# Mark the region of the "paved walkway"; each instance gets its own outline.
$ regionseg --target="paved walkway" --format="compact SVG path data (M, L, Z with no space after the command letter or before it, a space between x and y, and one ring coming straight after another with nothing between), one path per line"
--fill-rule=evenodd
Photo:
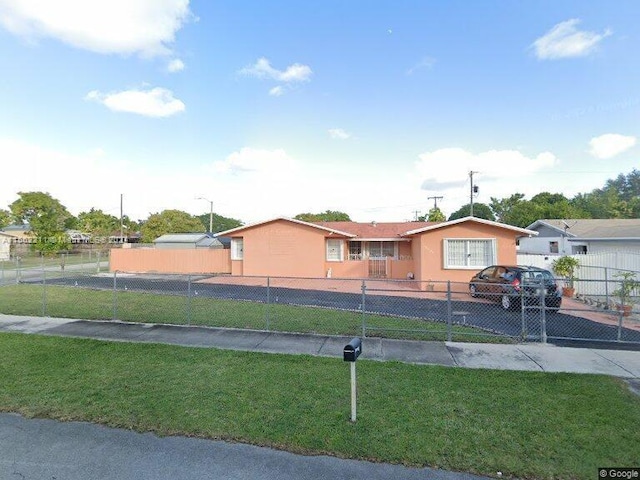
M504 369L509 370L606 374L629 379L640 379L640 352L636 351L583 348L573 348L539 344L489 344L450 342L432 342L384 339L368 337L363 340L363 351L361 359L442 365L454 367ZM133 323L0 315L0 331L8 331L120 341L163 343L195 347L205 347L271 353L304 354L341 358L344 347L351 337L270 332L262 331Z

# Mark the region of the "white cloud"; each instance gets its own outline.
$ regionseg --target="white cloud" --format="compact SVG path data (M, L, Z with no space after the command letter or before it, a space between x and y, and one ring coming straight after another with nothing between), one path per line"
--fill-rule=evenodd
M240 150L232 153L223 161L214 162L213 166L215 171L222 173L237 173L246 172L275 173L280 175L284 172L289 172L296 167L296 162L291 158L287 154L283 149L269 150L256 149L248 147L245 147Z
M133 113L151 117L168 117L181 112L185 111L185 104L178 99L174 98L173 93L169 90L159 87L146 90L129 90L118 92L105 94L97 91L92 91L87 94L85 99L99 102L114 111Z
M290 65L284 70L278 70L272 67L269 60L263 57L257 60L255 64L245 67L238 72L239 74L260 79L266 79L275 81L282 84L274 87L269 90L269 95L274 96L281 96L296 83L302 83L310 81L313 72L309 66L297 63Z
M279 73L277 80L285 82L304 82L309 81L311 76L313 72L309 66L300 64L293 64L284 71Z
M179 59L173 59L168 63L167 67L167 71L171 73L179 72L180 71L184 70L185 66L183 61Z
M419 70L426 69L430 69L436 64L436 59L429 57L423 57L422 59L406 71L406 75L411 75Z
M280 96L284 94L285 92L284 88L281 86L276 86L269 90L269 95L274 96Z
M581 31L576 28L581 19L571 19L566 21L559 23L543 36L537 39L532 45L538 58L543 60L585 56L593 52L597 45L606 37L612 34L611 30L606 30L601 34L593 32Z
M416 169L422 182L422 188L426 190L440 191L465 185L468 181L470 171L478 172L478 176L490 181L523 178L545 169L550 169L559 161L551 152L543 152L532 158L526 156L516 150L492 150L476 154L467 151L461 148L443 148L419 155L420 160L416 164Z
M351 137L351 134L342 129L338 128L333 128L335 129L329 129L328 132L331 138L335 139L344 140L345 140Z
M149 57L169 54L177 31L192 18L189 8L189 0L96 0L88 1L66 0L47 1L37 0L0 0L0 24L11 33L30 40L49 37L74 47L104 54L138 54Z
M296 63L291 65L284 70L278 70L272 67L268 59L262 57L255 64L244 68L238 72L243 75L250 76L262 79L271 79L280 82L286 83L307 82L313 73L310 67L306 65Z
M590 154L601 159L609 159L635 146L637 139L633 136L626 136L618 134L606 134L592 138L589 143L590 149Z

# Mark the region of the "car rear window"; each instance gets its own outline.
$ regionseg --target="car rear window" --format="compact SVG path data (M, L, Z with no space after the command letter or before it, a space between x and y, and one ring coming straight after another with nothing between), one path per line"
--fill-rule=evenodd
M533 281L544 281L555 280L551 272L544 270L540 270L538 271L523 271L522 274L523 279Z

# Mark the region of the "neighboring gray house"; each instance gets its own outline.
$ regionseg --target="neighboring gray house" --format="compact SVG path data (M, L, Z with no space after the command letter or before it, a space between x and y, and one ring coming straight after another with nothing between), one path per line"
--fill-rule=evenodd
M566 255L586 253L599 253L615 251L622 253L640 253L640 219L542 219L533 223L525 228L539 232L537 237L523 237L519 239L519 248L518 253L525 254Z
M188 249L207 248L222 249L223 245L219 240L205 233L182 233L178 234L166 234L159 237L153 242L156 248L161 249Z

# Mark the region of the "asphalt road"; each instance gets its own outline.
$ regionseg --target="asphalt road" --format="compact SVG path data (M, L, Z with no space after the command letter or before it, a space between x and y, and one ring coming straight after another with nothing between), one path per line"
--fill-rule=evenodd
M362 310L363 294L276 287L247 286L201 283L189 283L186 278L161 279L138 276L116 277L116 290L121 291L135 291L177 295L196 295L201 297L266 302L268 297L270 302L284 304L312 306L358 311ZM504 311L497 303L472 301L451 300L451 310L455 323L477 327L498 334L519 337L524 329L529 339L539 339L542 331L540 308L534 307L525 310L524 319L521 311ZM367 313L401 316L447 322L448 310L447 301L367 293L364 299L364 308ZM550 343L562 343L569 339L579 339L602 342L613 342L617 340L618 328L573 315L547 312L545 318L547 337ZM114 277L88 276L67 277L48 280L48 284L63 285L86 288L113 290L114 286ZM633 342L640 346L640 331L622 328L620 341Z
M300 479L336 480L371 479L421 480L427 478L437 480L481 480L485 477L426 468L414 469L401 466L342 459L326 456L303 456L273 449L242 444L183 437L161 437L148 433L141 433L80 422L60 422L44 419L26 419L16 414L0 413L0 478L22 480L87 480L148 480L214 479L219 480L250 479L263 480Z

